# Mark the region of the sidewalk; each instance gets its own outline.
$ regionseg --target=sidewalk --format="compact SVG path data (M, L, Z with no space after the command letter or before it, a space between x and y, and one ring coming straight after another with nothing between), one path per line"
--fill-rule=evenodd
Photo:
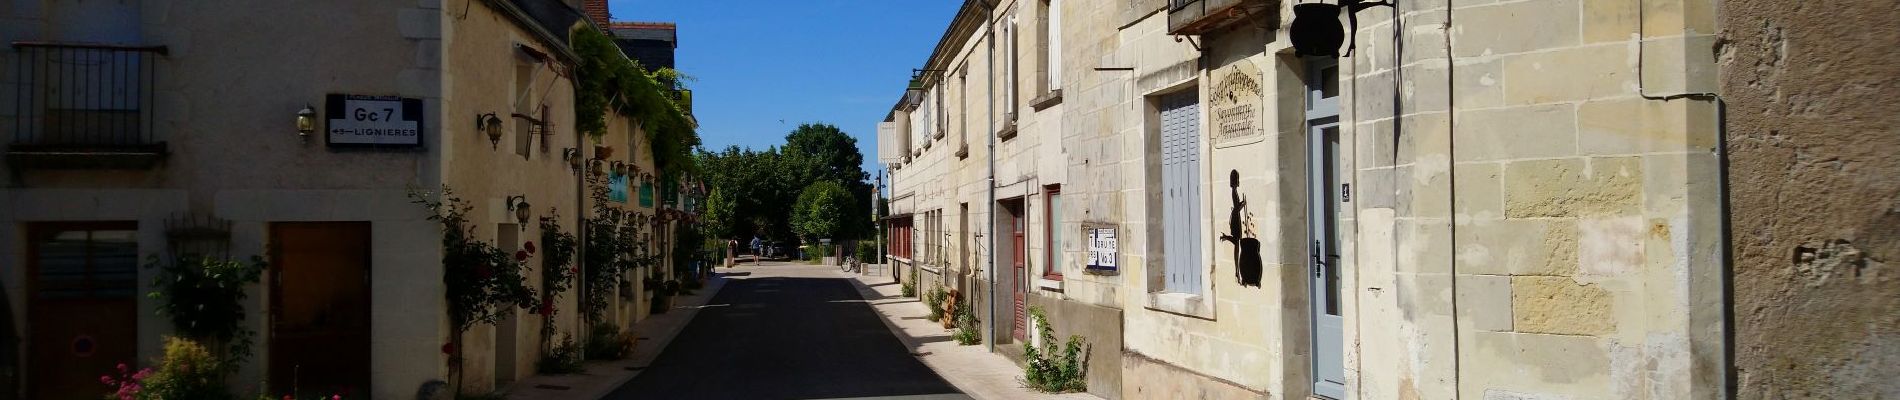
M615 361L590 361L585 364L585 373L565 375L535 375L513 383L503 390L507 399L516 400L595 399L604 397L642 372L692 319L705 304L724 287L728 279L716 274L695 295L675 297L674 309L666 313L653 315L648 319L635 323L631 331L638 338L632 354L626 359Z
M861 275L838 272L854 285L867 302L914 355L960 390L977 399L1100 399L1095 396L1085 393L1053 394L1041 393L1025 387L1018 381L1023 372L1021 367L998 354L990 353L985 345L961 346L952 337L953 330L943 329L939 323L926 320L928 309L919 299L901 297L901 285L891 282L889 274Z

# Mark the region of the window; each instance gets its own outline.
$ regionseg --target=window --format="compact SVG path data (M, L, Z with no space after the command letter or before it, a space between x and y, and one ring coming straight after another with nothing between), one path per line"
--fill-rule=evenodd
M1013 122L1015 118L1015 113L1018 107L1017 96L1018 77L1017 70L1017 61L1019 57L1018 48L1017 21L1014 9L1011 9L1003 27L1002 37L1007 40L1004 57L1005 65L1005 80L1004 89L1006 117Z
M42 230L33 241L34 273L34 297L38 300L91 300L136 298L139 289L136 227L130 223L66 225Z
M935 98L935 105L938 114L943 116L938 118L933 128L934 132L932 138L939 139L943 138L947 129L949 117L945 104L945 99L947 92L947 88L939 88L938 94Z
M1199 150L1201 146L1200 111L1197 87L1190 87L1183 90L1159 96L1157 104L1160 133L1159 137L1161 164L1163 239L1162 248L1165 278L1164 292L1197 294L1201 292L1202 282L1201 234L1198 222L1201 218Z
M966 61L965 65L961 65L957 68L959 100L959 109L962 110L959 116L959 136L959 149L958 153L959 157L967 157L967 132L969 128L968 116L973 112L970 112L969 101L970 96L968 91Z
M958 266L960 271L969 271L969 266L972 262L970 248L975 245L970 239L971 227L969 223L969 217L970 213L968 203L959 203L959 220L957 240L957 247L959 251Z
M538 71L535 64L517 61L515 69L515 91L516 95L513 113L517 115L534 115L536 106L533 94L533 83ZM529 156L532 139L533 121L518 117L512 117L514 131L515 153L525 158Z
M1046 261L1043 275L1045 279L1062 280L1062 273L1063 249L1062 250L1063 229L1060 224L1061 212L1061 197L1059 185L1050 185L1045 187L1045 216L1044 221Z
M1060 14L1061 0L1041 0L1041 14L1039 20L1039 49L1041 53L1039 68L1043 82L1043 92L1050 92L1061 89L1061 21Z

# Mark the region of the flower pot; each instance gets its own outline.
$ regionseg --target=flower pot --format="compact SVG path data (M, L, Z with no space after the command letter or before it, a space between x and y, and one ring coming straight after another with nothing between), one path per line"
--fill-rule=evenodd
M604 160L610 158L613 153L613 147L605 145L595 145L595 154L594 158L598 160Z

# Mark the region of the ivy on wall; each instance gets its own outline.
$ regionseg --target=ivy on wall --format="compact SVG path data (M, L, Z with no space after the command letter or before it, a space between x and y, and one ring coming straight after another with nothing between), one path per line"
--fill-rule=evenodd
M692 172L693 164L692 149L700 144L695 125L675 100L668 83L677 83L681 75L669 67L650 72L624 55L607 34L588 26L579 26L571 32L570 43L578 58L575 75L577 128L591 137L598 139L606 134L607 119L610 111L633 119L644 128L652 148L656 168L668 175Z

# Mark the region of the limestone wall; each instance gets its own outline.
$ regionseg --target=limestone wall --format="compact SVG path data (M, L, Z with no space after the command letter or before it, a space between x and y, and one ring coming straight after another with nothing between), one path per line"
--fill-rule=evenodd
M1358 55L1351 60L1350 107L1354 185L1365 189L1356 208L1356 244L1348 276L1354 290L1349 315L1348 392L1367 398L1716 398L1721 388L1720 252L1714 106L1698 98L1676 96L1712 90L1711 3L1696 1L1614 1L1534 0L1505 2L1404 2L1397 11L1362 11Z
M1900 11L1888 4L1861 2L1791 2L1732 0L1723 2L1718 26L1720 90L1725 106L1732 217L1736 395L1743 399L1900 397L1900 345L1893 339L1900 331L1900 278L1896 279L1896 257L1900 257L1900 167L1900 135L1895 134L1900 122L1888 100L1900 94L1900 55L1884 44L1900 42L1900 31L1887 22L1900 18Z

